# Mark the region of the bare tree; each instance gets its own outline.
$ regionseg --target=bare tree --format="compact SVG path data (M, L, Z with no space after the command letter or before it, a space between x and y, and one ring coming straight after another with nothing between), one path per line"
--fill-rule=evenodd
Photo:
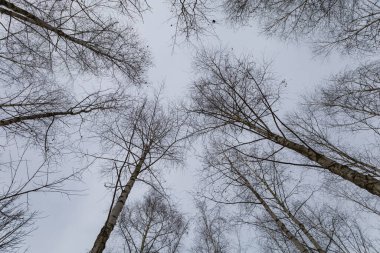
M345 214L337 207L331 207L328 201L315 198L317 202L312 201L318 193L306 183L300 184L304 180L302 176L293 177L289 175L297 173L289 170L288 165L279 165L275 161L277 155L273 153L270 159L257 161L256 158L261 150L254 146L240 147L232 147L221 141L210 142L211 149L205 154L204 173L204 183L208 198L221 204L236 205L242 210L235 219L240 224L244 224L250 227L254 226L257 230L262 232L263 236L265 252L352 252L377 252L375 242L361 227L354 218L354 216Z
M10 155L8 160L6 156L7 152L4 152L0 163L0 222L0 252L13 252L22 247L25 237L29 235L34 229L34 221L37 217L37 211L31 210L29 203L30 195L42 192L47 193L58 193L61 195L70 195L75 194L74 190L65 189L65 183L78 181L82 171L68 168L62 171L55 166L55 162L50 161L51 159L46 157L40 159L33 156L33 151L29 152L31 146L27 143L25 147L22 147L22 153L15 159L13 152L9 151Z
M214 30L213 26L216 21L214 17L216 8L215 7L211 0L170 0L171 8L172 18L175 22L175 27L174 42L176 42L178 36L184 36L188 41L193 37L198 38L202 35L209 34Z
M123 94L95 92L79 101L62 90L54 87L39 87L30 85L18 93L6 94L0 98L1 103L0 108L0 130L2 155L0 165L0 207L0 224L1 228L0 243L0 251L13 252L22 245L25 237L32 231L31 226L37 213L29 210L28 199L30 194L40 192L50 192L69 193L62 189L65 182L78 179L81 173L69 168L60 171L55 163L62 153L70 149L69 143L69 131L76 131L85 130L87 126L84 122L117 110L121 107ZM40 148L42 152L36 152L36 148ZM69 125L71 128L68 132Z
M272 0L267 1L257 0L233 0L219 1L205 0L201 1L185 0L183 1L171 1L174 8L173 14L177 22L177 30L188 36L197 35L212 30L211 24L216 22L214 17L224 14L229 22L235 25L247 25L253 19L257 21L266 35L277 35L286 39L293 38L297 39L306 37L315 43L317 51L323 51L328 52L334 48L337 48L344 52L350 53L355 52L376 52L380 47L378 31L380 22L379 4L370 0L328 0L314 1L304 0L290 1L282 0L278 1Z
M0 98L0 133L5 137L6 143L10 146L17 138L34 144L40 147L44 150L45 156L48 152L53 153L53 149L59 149L58 142L60 138L64 134L64 130L71 126L73 131L75 125L79 129L84 126L83 121L100 121L104 115L114 113L127 106L132 99L127 96L125 91L121 88L114 90L100 90L77 96L69 92L65 89L53 83L48 82L34 83L29 83L22 87L10 88Z
M298 162L284 161L296 165L306 165L303 160L311 161L311 167L316 167L350 182L376 196L380 196L380 182L377 175L369 174L367 169L369 162L361 162L359 157L357 163L346 164L324 152L318 145L313 145L305 140L292 128L279 118L276 109L280 96L281 83L277 83L269 76L267 67L259 67L247 58L236 58L227 53L217 52L210 53L204 51L198 55L196 63L197 72L202 73L192 86L192 101L188 110L199 118L199 127L207 130L214 129L221 131L225 134L238 133L242 136L246 135L251 136L251 142L274 143L278 151L294 153L300 155Z
M17 203L17 197L13 197L12 199L7 199L6 201L0 200L0 252L14 252L18 249L22 242L25 238L33 229L33 219L36 213L30 213Z
M168 198L155 191L151 190L144 196L142 201L130 204L122 212L118 222L117 237L123 244L123 252L133 253L134 252L142 253L153 252L164 252L173 253L180 252L181 242L188 229L188 223L183 215L170 203Z
M305 225L305 226L313 228L313 232L317 238L320 238L326 246L326 252L355 252L359 253L364 252L379 252L378 238L371 236L370 232L366 231L365 226L359 223L355 216L337 207L331 207L327 205L321 205L317 203L311 206L306 206L299 211L298 215Z
M88 126L101 121L104 116L110 115L127 106L128 100L123 90L111 91L99 91L88 94L79 99L54 83L46 82L30 83L21 89L9 89L0 99L0 132L3 142L1 146L4 155L1 160L0 173L3 179L0 183L4 186L3 190L0 194L0 202L39 191L60 191L64 181L80 177L80 172L68 168L60 172L56 163L62 154L70 150L73 146L88 136L82 132L87 132ZM41 153L35 151L36 147L40 149ZM78 140L74 140L77 132ZM9 158L5 157L8 151Z
M30 194L35 194L39 192L60 193L58 194L71 195L76 191L64 189L64 182L77 180L81 171L71 171L68 169L63 172L59 171L46 160L39 166L34 164L38 164L37 159L30 161L26 158L26 152L24 149L24 153L17 159L11 158L7 162L4 158L0 164L0 231L0 252L14 252L22 246L24 240L34 229L34 222L38 212L31 210L29 203Z
M208 208L206 201L197 200L196 205L198 213L195 223L195 228L196 234L194 244L196 245L191 248L192 252L207 253L221 253L230 252L229 240L227 239L228 227L228 223L227 219L222 216L220 206L216 206L212 208Z
M371 62L373 63L362 65L355 69L342 72L333 76L327 85L321 85L313 95L305 101L306 105L316 111L324 111L329 120L328 121L330 127L342 128L349 129L353 132L357 132L368 131L373 134L376 139L379 135L379 128L380 104L379 97L380 89L379 62Z
M0 88L6 90L0 98L0 131L4 131L9 145L14 136L23 136L43 145L47 151L48 137L53 131L53 126L60 123L67 124L61 119L82 117L86 114L117 109L126 102L124 88L112 88L113 90L102 90L90 91L80 97L71 92L65 87L57 84L55 73L64 76L65 74L89 72L96 75L121 75L127 79L122 82L139 84L144 82L144 74L150 63L149 55L146 49L138 39L136 34L131 26L121 27L119 20L110 19L106 13L111 13L119 10L125 13L129 23L130 12L136 12L140 14L150 6L144 1L121 0L117 1L34 1L0 1L1 25L0 31L1 43L0 56L2 60L0 64ZM124 15L119 15L120 20Z
M115 74L119 72L135 83L142 82L144 73L150 61L145 47L143 47L132 27L128 26L121 27L119 22L104 15L104 10L111 12L117 10L115 3L126 5L134 1L46 1L35 0L31 1L0 1L0 12L2 16L2 24L0 33L1 39L1 47L0 56L3 60L0 69L1 76L14 72L19 73L25 71L29 73L54 70L63 66L70 71L88 71L96 75L103 73L110 73Z
M129 16L129 12L134 11L141 13L149 7L145 1L122 0L118 1L31 1L0 1L1 25L0 31L1 45L0 56L2 60L0 64L0 88L6 91L0 96L0 131L5 135L7 146L16 143L14 136L20 136L31 138L34 142L44 146L45 152L49 149L49 138L54 130L55 125L68 123L67 118L81 118L86 114L117 109L125 102L124 98L125 94L124 89L102 90L90 91L81 98L72 92L68 92L68 88L56 84L55 70L62 76L75 72L79 73L88 72L97 75L122 74L126 79L125 83L142 83L144 78L144 72L150 64L149 55L130 26L121 27L119 21L108 18L105 14L117 11L118 7Z
M149 53L138 37L132 25L132 13L140 15L149 7L145 1L122 0L118 1L46 1L35 0L26 1L0 1L0 60L0 89L3 91L0 96L0 125L1 149L10 153L8 160L4 151L0 164L1 182L0 203L2 207L0 215L2 223L1 245L9 244L11 248L17 247L16 243L22 241L18 239L28 234L28 227L34 214L28 211L27 197L34 192L62 192L63 183L67 180L75 179L81 174L68 168L64 172L57 170L57 160L52 161L52 157L59 158L56 154L62 154L76 146L76 153L90 122L96 123L125 107L132 98L127 96L124 87L115 87L108 89L88 90L79 95L69 90L67 84L59 85L60 79L68 74L87 73L106 76L122 77L124 84L140 84L145 82L145 72L150 65ZM43 155L31 154L36 147L42 150ZM118 19L110 18L110 14L115 13L126 15L117 15Z
M343 164L354 166L367 174L378 178L380 172L379 167L380 163L378 155L379 149L379 119L378 115L379 103L379 80L377 72L378 63L363 65L353 70L344 71L332 77L326 84L316 88L316 91L304 99L302 104L297 112L292 114L287 120L288 124L297 134L301 138L311 146L316 147L322 152ZM379 214L379 203L376 197L367 194L363 192L354 190L336 180L332 184L332 177L326 185L330 192L334 192L338 196L354 202L371 213Z
M186 137L184 130L184 121L175 110L165 111L156 98L153 102L145 100L141 103L137 104L134 108L124 114L119 115L115 121L111 121L101 134L103 140L106 148L110 152L108 157L104 155L100 158L107 160L111 163L110 171L113 172L113 181L114 195L110 210L106 221L97 238L91 251L92 253L99 252L103 252L106 243L111 233L133 187L136 181L142 181L154 187L156 182L159 186L158 173L165 168L160 168L159 162L172 162L176 163L181 161L182 147L182 142Z
M264 216L259 218L255 223L265 227L268 223L275 228L278 234L285 239L284 242L292 244L291 248L295 251L302 252L309 252L308 248L294 230L285 219L285 217L291 221L305 237L309 239L317 250L316 252L325 252L314 238L304 226L292 213L282 199L288 197L281 188L283 182L279 180L278 175L270 175L270 169L256 171L252 166L260 166L260 164L250 163L247 165L246 159L235 150L225 149L230 151L223 152L220 147L224 147L219 143L217 150L211 153L208 153L205 164L206 176L210 178L209 182L213 185L221 188L221 190L215 189L211 190L214 192L212 199L222 203L248 205L247 209L251 211L250 216L254 216L254 212L249 206L260 205L264 208ZM265 177L271 177L272 181L266 180ZM229 190L233 192L232 197L229 193ZM243 220L240 216L238 219Z
M368 0L355 0L343 1L337 0L309 1L305 0L293 1L274 1L244 0L224 1L224 9L229 19L236 23L246 23L252 18L258 20L262 25L266 34L276 34L286 38L293 37L297 38L302 37L308 37L318 44L320 48L329 50L335 47L347 52L359 51L374 52L379 49L379 38L377 31L379 28L379 10L380 6L375 2Z

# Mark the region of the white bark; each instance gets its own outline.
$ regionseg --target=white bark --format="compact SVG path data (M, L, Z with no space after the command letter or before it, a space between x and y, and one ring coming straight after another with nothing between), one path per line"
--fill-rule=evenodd
M107 240L109 239L110 235L114 228L116 224L118 218L124 206L127 199L136 180L141 171L144 162L148 152L148 148L145 148L142 155L131 176L128 182L124 188L117 201L113 207L109 216L109 217L99 233L91 250L90 253L102 253L105 248Z
M336 175L340 176L342 178L351 182L361 188L366 190L372 194L380 197L380 181L372 176L366 175L354 170L347 166L339 163L329 158L324 155L317 152L316 151L301 144L296 143L272 132L259 127L245 120L238 117L237 121L242 123L249 127L253 132L266 138L269 140L289 149L290 149L315 162L325 169Z

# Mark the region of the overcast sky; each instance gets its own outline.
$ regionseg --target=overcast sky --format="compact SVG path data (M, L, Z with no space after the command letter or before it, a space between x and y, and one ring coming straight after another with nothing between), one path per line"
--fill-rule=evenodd
M86 173L82 183L75 186L87 189L78 196L73 196L69 198L63 195L38 193L31 198L32 207L40 211L40 219L36 222L37 228L27 240L29 252L34 253L47 253L88 252L106 218L106 211L110 202L109 195L104 186L104 181L98 172L99 168L95 167ZM314 85L323 83L323 80L331 74L346 68L348 60L342 56L316 57L312 53L308 44L286 43L276 39L269 39L258 33L255 26L240 28L236 30L224 24L224 20L217 20L215 25L217 37L209 36L202 41L204 45L209 46L224 47L228 50L232 50L237 54L243 53L252 55L259 61L272 61L272 70L280 80L286 80L287 86L285 93L286 102L283 103L285 108L290 110L295 106L298 96L312 90ZM160 1L152 1L152 12L144 14L144 22L139 27L141 36L150 48L153 56L154 66L150 72L150 81L154 87L165 83L165 96L169 99L177 100L186 95L192 78L191 61L195 51L194 47L188 44L182 44L172 48L172 36L174 31L169 18L168 6ZM178 168L166 176L166 186L171 188L171 192L182 210L191 215L193 211L192 201L190 193L198 183L194 175L200 163L191 155L185 168ZM141 196L141 190L134 188L131 195L133 200ZM68 161L64 166L72 166Z

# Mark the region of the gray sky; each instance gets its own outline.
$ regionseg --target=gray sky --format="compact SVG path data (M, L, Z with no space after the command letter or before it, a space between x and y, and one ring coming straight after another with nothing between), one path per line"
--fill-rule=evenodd
M110 196L104 187L104 181L98 171L99 167L95 167L86 173L82 183L74 186L87 189L79 196L68 197L57 194L36 193L31 199L32 207L40 211L40 218L36 223L38 227L27 240L27 244L31 253L48 253L87 252L91 247L106 217L106 211L110 202ZM216 29L217 38L210 36L204 39L203 43L208 46L221 46L238 54L243 53L252 55L259 61L272 61L272 69L279 80L285 79L288 85L285 91L286 102L282 102L289 110L295 106L299 95L312 90L314 85L322 83L324 78L347 67L341 62L349 62L346 58L334 55L327 57L315 57L307 44L286 43L276 39L268 39L263 35L259 35L255 27L245 27L235 30L223 24L223 20L217 20ZM192 74L191 65L192 56L195 51L191 45L182 44L172 49L172 36L174 31L169 18L168 6L158 1L151 1L153 9L151 13L146 13L144 17L144 23L140 25L140 34L149 46L153 56L154 66L150 72L150 80L153 86L158 87L161 83L165 82L165 96L174 100L181 98L187 93ZM193 190L197 182L195 175L199 162L191 155L185 168L179 168L166 175L167 186L171 188L171 192L182 210L189 214L193 213L192 200L189 192ZM134 188L131 195L132 199L141 196L141 190ZM64 166L73 166L68 161Z

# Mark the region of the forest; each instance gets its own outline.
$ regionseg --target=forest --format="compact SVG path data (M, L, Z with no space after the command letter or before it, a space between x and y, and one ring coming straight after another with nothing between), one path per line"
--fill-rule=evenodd
M373 0L115 0L0 0L0 252L171 253L380 253L380 57L380 2Z

